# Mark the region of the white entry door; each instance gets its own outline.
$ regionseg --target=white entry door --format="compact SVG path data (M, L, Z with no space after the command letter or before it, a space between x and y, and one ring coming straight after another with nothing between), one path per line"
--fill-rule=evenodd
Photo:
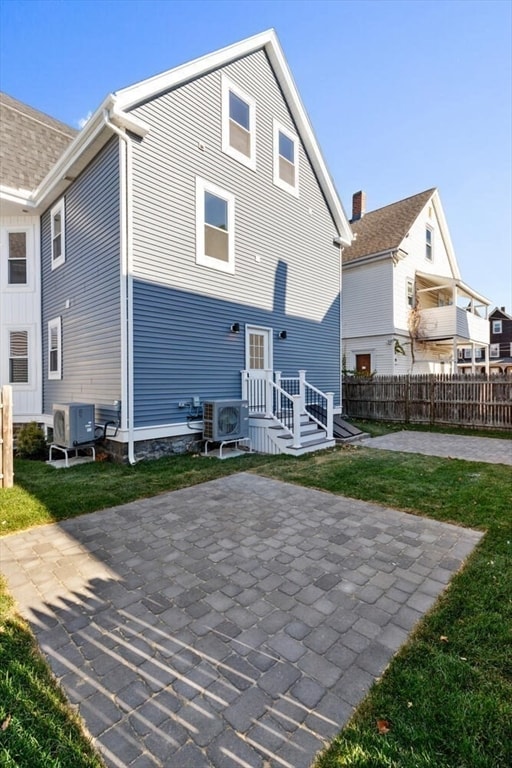
M267 383L273 380L272 328L252 326L246 326L246 368L248 379L248 396L250 412L270 414L272 410L272 390Z
M253 371L272 370L273 365L272 356L272 329L268 328L252 326L246 326L246 370Z

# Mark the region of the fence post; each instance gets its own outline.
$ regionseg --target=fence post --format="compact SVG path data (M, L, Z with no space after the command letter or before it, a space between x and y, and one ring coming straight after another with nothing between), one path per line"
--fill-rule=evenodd
M435 399L436 381L436 377L433 373L430 377L429 385L430 390L429 394L430 400L430 425L435 425Z
M299 370L299 392L301 400L300 401L300 410L302 414L306 413L306 397L305 393L306 389L306 370Z
M410 419L410 394L411 376L406 374L405 389L404 409L405 411L405 423L408 424Z
M293 442L292 447L296 449L301 448L301 442L300 438L301 432L300 428L301 426L301 395L292 395L293 403Z
M270 369L265 369L265 415L268 417L272 417L274 410L274 404L273 371Z
M245 370L241 370L241 388L242 400L246 400L249 401L249 397L248 386L248 372ZM252 404L249 402L249 407Z
M333 438L333 404L334 392L326 392L327 404L327 422L326 426L327 430L326 439L331 441Z
M13 441L12 418L12 387L8 385L4 385L0 392L0 401L1 409L0 413L1 425L1 443L0 448L2 456L1 455L0 472L1 486L5 488L13 487Z

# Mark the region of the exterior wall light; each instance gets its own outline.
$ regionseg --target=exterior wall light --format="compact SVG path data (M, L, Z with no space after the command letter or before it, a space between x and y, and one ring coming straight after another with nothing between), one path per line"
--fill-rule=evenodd
M278 333L278 338L284 340L287 338L287 331L285 330L283 330Z
M231 325L230 330L231 333L239 333L240 331L240 324L237 322L236 322Z

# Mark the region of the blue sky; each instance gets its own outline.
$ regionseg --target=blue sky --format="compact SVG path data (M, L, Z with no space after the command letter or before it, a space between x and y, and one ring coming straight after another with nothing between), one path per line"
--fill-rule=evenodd
M364 189L369 211L432 187L438 187L464 282L512 313L512 53L512 2L508 0L276 0L179 0L0 0L0 86L5 92L75 127L110 92L274 26L348 216L353 192Z

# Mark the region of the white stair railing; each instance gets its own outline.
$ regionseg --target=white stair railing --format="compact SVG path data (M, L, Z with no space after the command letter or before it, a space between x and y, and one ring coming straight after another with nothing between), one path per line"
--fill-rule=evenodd
M301 415L306 414L324 430L328 440L333 440L333 400L334 394L330 392L324 393L306 380L306 370L299 370L299 377L282 377L281 371L263 370L242 370L242 398L248 400L250 414L258 413L267 417L274 417L283 428L287 429L293 436L293 448L301 448L300 431Z

